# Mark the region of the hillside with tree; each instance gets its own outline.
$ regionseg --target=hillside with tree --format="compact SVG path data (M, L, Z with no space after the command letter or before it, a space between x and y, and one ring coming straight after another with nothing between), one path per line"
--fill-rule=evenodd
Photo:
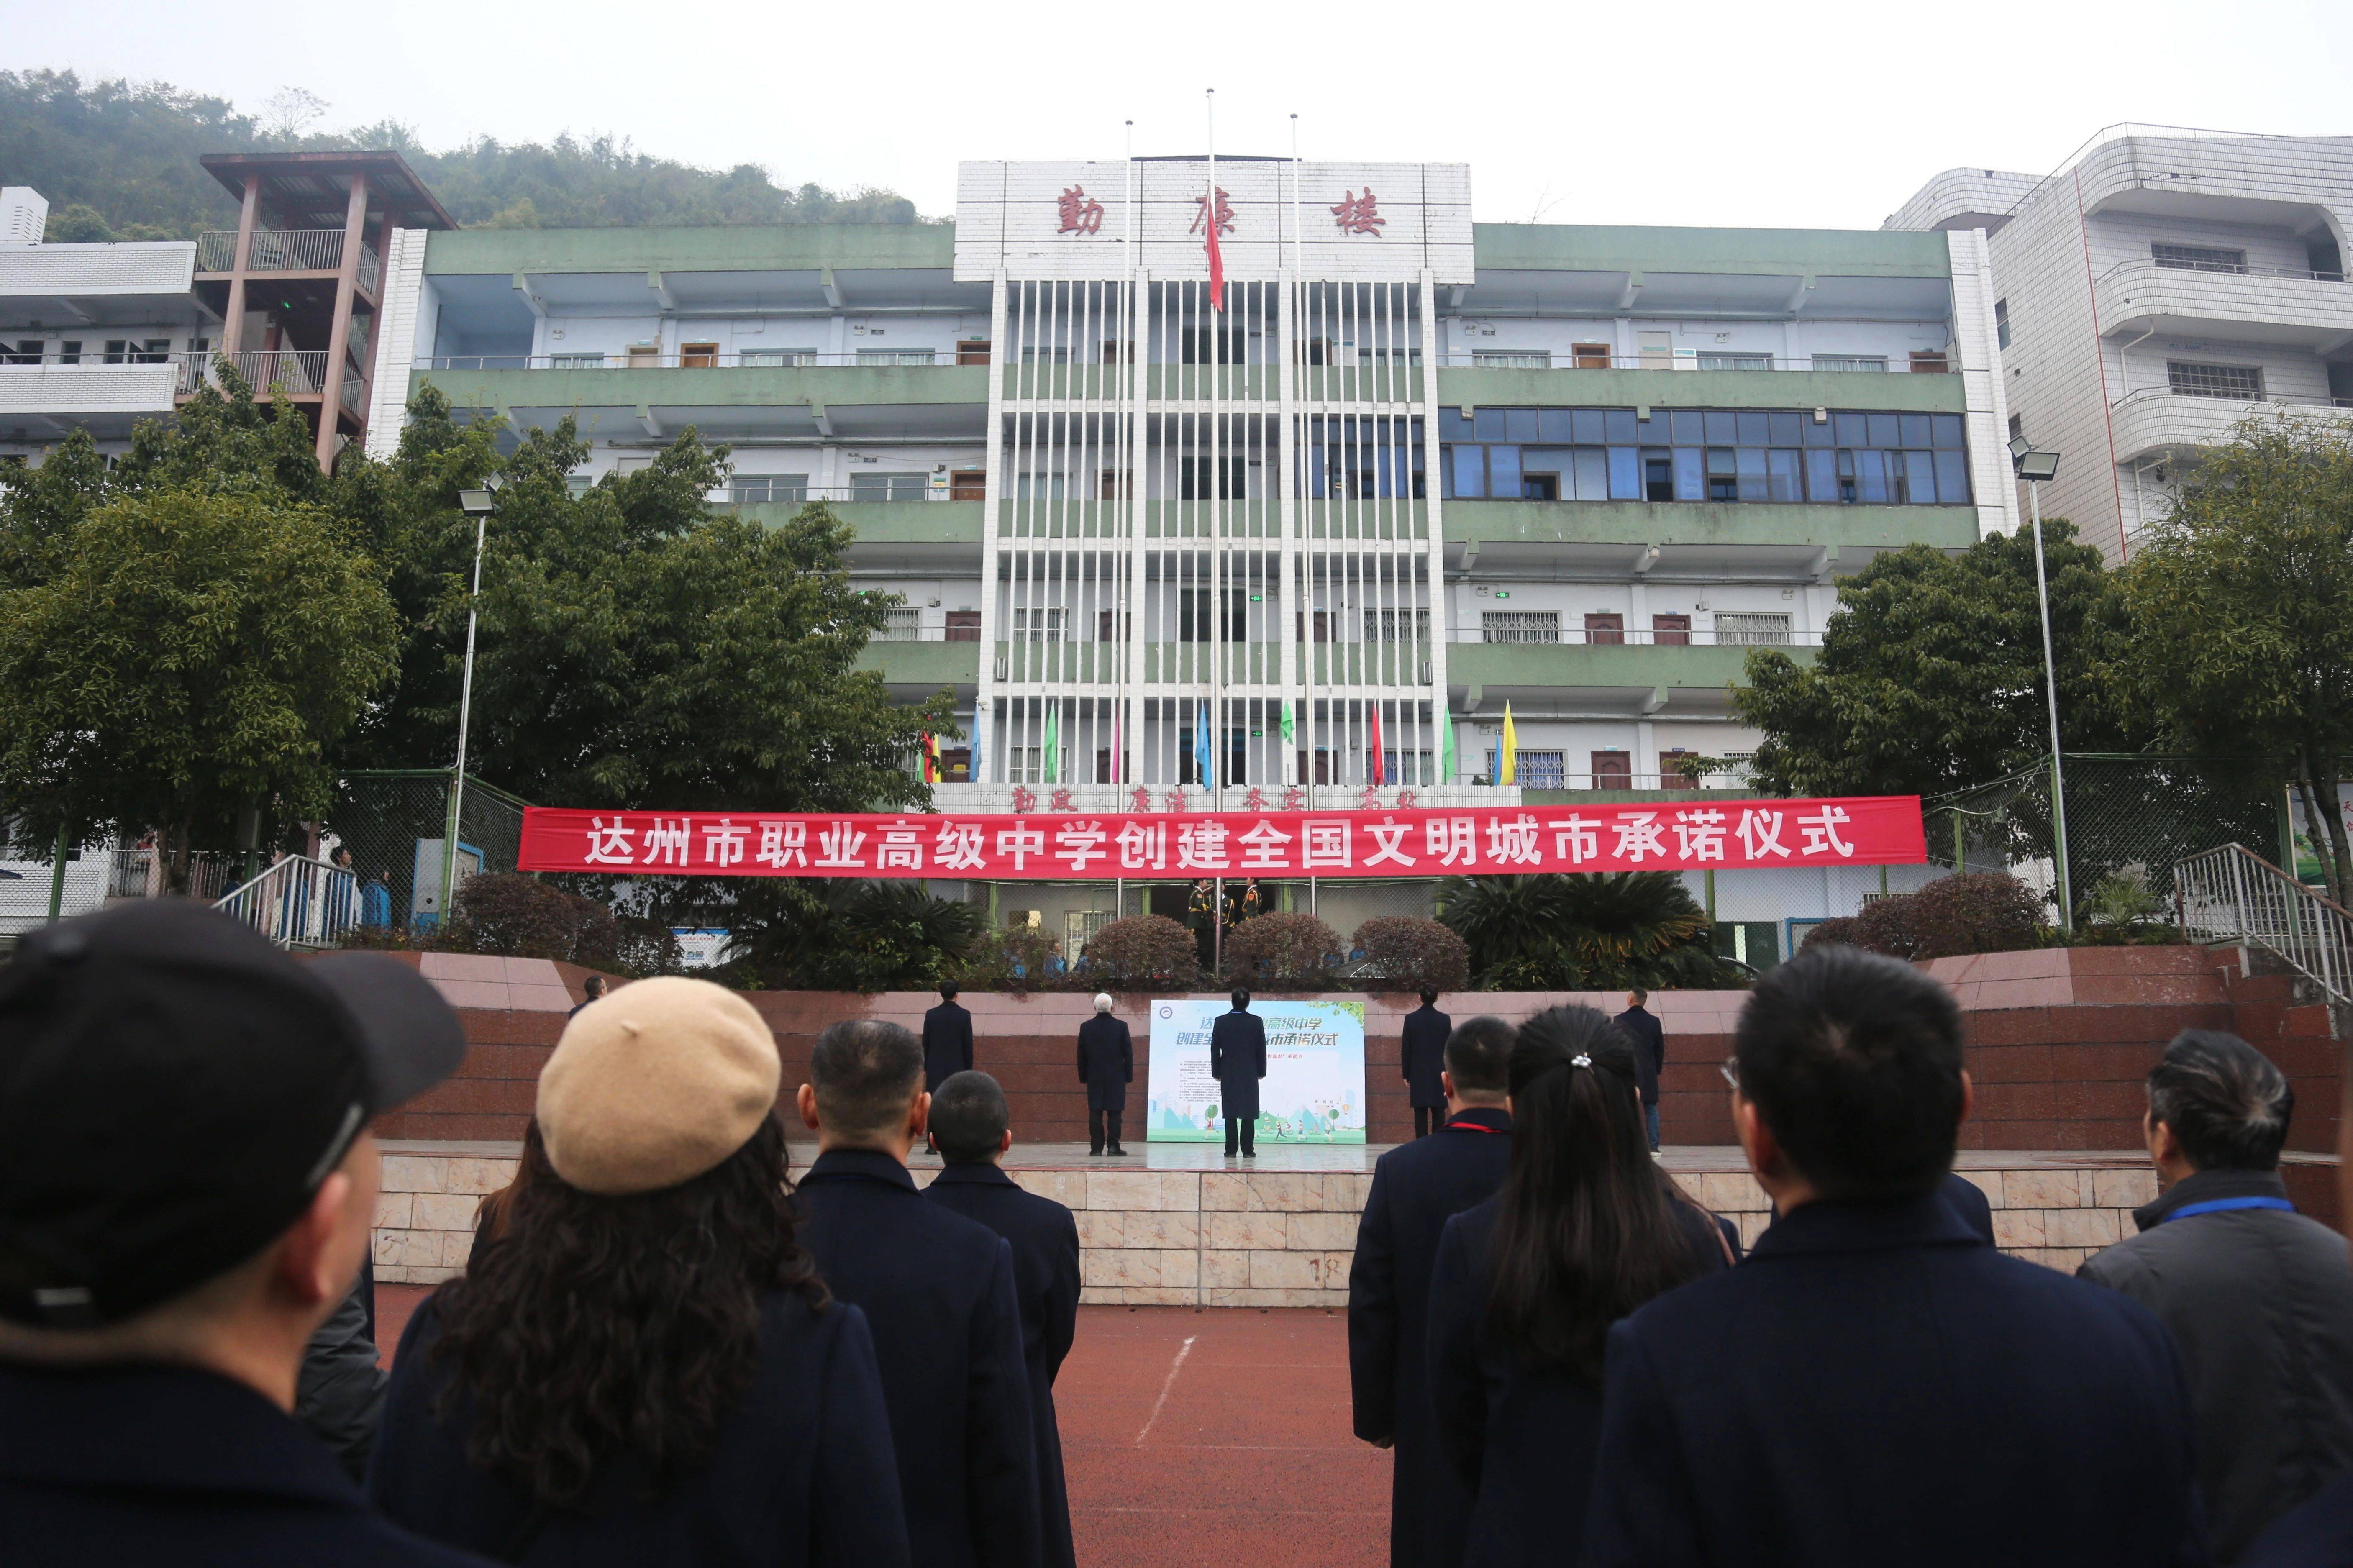
M203 153L355 148L400 152L462 226L500 227L917 223L913 203L885 190L835 193L815 184L786 189L756 163L713 171L650 154L609 136L557 135L551 142L508 143L483 137L445 153L427 151L409 128L391 121L334 132L319 130L333 106L304 89L289 88L249 111L227 100L160 83L80 79L73 71L0 71L0 184L32 185L50 201L50 241L181 238L236 223L236 205L197 160Z

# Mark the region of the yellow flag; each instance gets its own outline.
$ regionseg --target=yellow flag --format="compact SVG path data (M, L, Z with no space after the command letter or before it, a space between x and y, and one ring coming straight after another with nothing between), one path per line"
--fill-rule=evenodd
M1516 731L1508 700L1502 729L1499 784L1511 784L1515 781L1516 766Z

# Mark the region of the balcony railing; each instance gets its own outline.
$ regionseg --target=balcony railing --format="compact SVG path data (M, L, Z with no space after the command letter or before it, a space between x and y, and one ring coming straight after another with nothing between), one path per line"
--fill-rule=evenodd
M259 396L281 392L290 395L318 395L328 365L326 350L301 351L248 351L232 354L178 353L167 357L179 367L178 392L185 396L205 384L218 385L217 363L226 358Z
M445 355L420 360L420 369L448 371L698 369L770 369L822 366L883 367L949 365L959 363L957 351L951 349L866 350L841 353L794 350L751 350L687 353L628 351L522 355Z
M1950 374L1963 368L1945 358L1904 358L1869 354L1824 354L1788 357L1761 353L1675 351L1629 356L1542 350L1478 349L1450 349L1440 361L1446 367L1553 370L1687 370L1873 374Z
M251 234L245 269L255 272L341 270L345 232L338 229L308 230L259 229ZM197 238L196 270L206 272L232 271L237 237L236 230L203 232ZM362 243L357 271L360 287L375 293L381 273L381 261L372 247Z
M1821 633L1782 626L1714 626L1682 629L1522 626L1464 626L1449 628L1447 640L1452 644L1688 647L1821 647Z
M2168 385L2156 385L2135 389L2118 397L2110 406L2116 410L2144 404L2152 399L2178 397L2196 404L2237 403L2252 406L2258 405L2277 405L2294 408L2353 409L2353 397L2336 396L2328 397L2284 396L2267 393L2260 397L2238 397L2227 392L2193 391Z
M976 489L930 486L928 475L917 475L913 484L830 486L783 482L748 483L740 479L726 491L714 497L716 504L741 506L761 504L800 504L812 501L846 503L908 502L957 500L978 502L985 498Z

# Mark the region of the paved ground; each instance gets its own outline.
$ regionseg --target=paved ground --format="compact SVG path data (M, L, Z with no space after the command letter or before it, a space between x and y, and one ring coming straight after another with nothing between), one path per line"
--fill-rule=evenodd
M1350 1429L1345 1318L1334 1311L1285 1310L1084 1307L1075 1346L1058 1380L1056 1394L1079 1563L1084 1568L1191 1568L1212 1562L1374 1568L1387 1561L1388 1457L1354 1440ZM379 1332L389 1352L425 1287L378 1286Z

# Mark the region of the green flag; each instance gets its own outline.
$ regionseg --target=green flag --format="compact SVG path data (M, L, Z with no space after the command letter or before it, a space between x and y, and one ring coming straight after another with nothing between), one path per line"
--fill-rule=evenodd
M1043 781L1049 783L1059 783L1059 702L1051 702L1048 708L1044 738Z
M1280 732L1282 740L1286 742L1293 742L1295 732L1293 708L1290 700L1284 700L1282 705L1280 723Z

